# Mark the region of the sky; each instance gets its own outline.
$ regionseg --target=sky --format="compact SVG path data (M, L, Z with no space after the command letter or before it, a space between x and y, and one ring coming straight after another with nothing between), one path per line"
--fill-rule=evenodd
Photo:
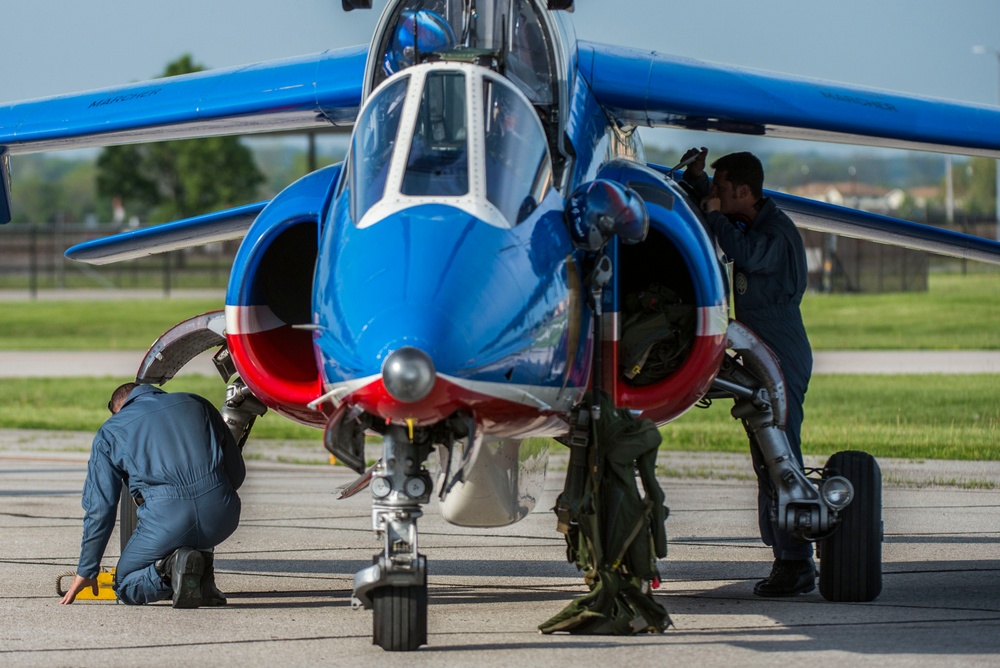
M989 105L997 104L1000 61L995 54L976 55L971 48L976 44L1000 51L1000 0L957 0L929 3L918 0L753 0L578 0L573 19L579 39L636 47L715 62L921 95ZM118 85L156 77L168 63L186 52L208 68L240 65L367 43L386 0L374 0L374 10L343 13L340 0L177 0L166 2L139 0L0 0L0 103Z

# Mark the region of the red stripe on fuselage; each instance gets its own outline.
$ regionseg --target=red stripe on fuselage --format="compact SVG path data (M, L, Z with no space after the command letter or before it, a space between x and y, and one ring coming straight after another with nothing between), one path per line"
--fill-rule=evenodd
M537 406L523 404L499 397L467 389L438 376L429 395L419 402L408 403L397 400L387 392L381 378L349 394L344 400L357 405L368 412L396 423L414 420L417 425L434 424L461 410L474 414L478 423L490 431L493 425L502 425L504 432L521 430L547 416L551 411L540 411Z
M285 325L257 333L228 335L227 340L230 353L240 376L254 394L266 405L280 413L297 421L314 426L324 427L328 418L323 412L310 410L305 406L322 395L322 381L316 363L311 332L300 330Z
M618 342L610 341L604 343L603 352L607 361L604 367L614 380L614 397L618 406L642 410L642 417L651 419L658 424L666 423L685 412L706 394L719 370L725 350L725 336L721 334L710 336L696 336L692 348L682 366L662 381L645 386L631 386L619 376L618 361Z

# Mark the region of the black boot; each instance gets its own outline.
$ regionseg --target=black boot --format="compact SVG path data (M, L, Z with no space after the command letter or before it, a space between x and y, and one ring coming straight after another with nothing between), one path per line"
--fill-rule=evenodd
M769 577L758 582L754 588L754 594L763 597L789 597L813 591L815 587L815 568L811 559L799 560L788 560L776 559L774 563Z
M173 608L197 608L203 604L202 591L202 581L205 570L205 561L202 553L189 547L181 547L165 559L158 560L154 565L155 570L166 583L170 584L173 590L172 603Z
M222 606L227 604L227 599L217 587L215 582L214 561L214 554L203 550L202 554L204 561L204 573L202 577L201 584L202 605L207 606Z

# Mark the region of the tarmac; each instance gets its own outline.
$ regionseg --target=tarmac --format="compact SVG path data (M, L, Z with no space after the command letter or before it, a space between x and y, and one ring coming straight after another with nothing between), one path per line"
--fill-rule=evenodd
M755 486L746 456L662 452L660 464L673 475L662 481L670 508L668 557L658 564L664 582L656 595L672 616L673 626L665 634L627 636L539 635L536 627L586 591L581 575L565 559L565 547L550 510L562 485L563 456L553 457L545 493L533 513L516 525L498 529L466 529L445 524L432 501L420 523L420 551L429 557L429 644L414 653L388 653L371 644L372 613L349 608L352 578L381 546L371 530L368 492L338 502L334 491L355 477L349 470L326 464L283 464L280 460L302 444L250 440L241 528L217 550L218 583L230 598L228 607L174 610L168 602L133 608L107 601L83 601L60 607L55 590L57 576L75 569L82 519L80 499L91 435L84 432L0 431L0 464L2 593L0 599L0 666L126 666L224 664L251 667L326 665L434 666L750 666L775 664L913 666L1000 666L1000 492L1000 463L883 461L883 592L873 603L827 603L817 591L791 599L760 599L751 594L754 582L768 573L771 552L756 537ZM105 566L114 566L118 552L117 532L107 550ZM326 457L317 443L317 463Z

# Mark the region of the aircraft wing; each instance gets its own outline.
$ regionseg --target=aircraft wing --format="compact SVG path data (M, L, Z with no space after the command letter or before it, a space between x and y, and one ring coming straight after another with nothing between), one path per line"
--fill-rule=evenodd
M776 192L767 192L775 201L779 208L791 217L797 226L807 229L935 253L955 257L1000 265L1000 242L885 216Z
M65 254L69 259L100 265L139 258L158 253L202 245L209 243L242 238L256 218L269 202L265 201L150 227L123 233L78 244L67 250Z
M959 258L1000 265L1000 242L984 238L843 206L831 204L807 198L765 189L764 195L775 200L776 204L801 228ZM651 163L650 167L665 174L673 174L675 178L682 178L683 172Z
M903 94L707 63L653 52L580 42L578 46L579 69L603 107L624 123L641 126L682 128L930 151L1000 158L1000 109Z
M260 64L208 71L80 93L17 102L0 107L0 155L210 136L352 125L361 101L363 76L368 46L359 46Z

